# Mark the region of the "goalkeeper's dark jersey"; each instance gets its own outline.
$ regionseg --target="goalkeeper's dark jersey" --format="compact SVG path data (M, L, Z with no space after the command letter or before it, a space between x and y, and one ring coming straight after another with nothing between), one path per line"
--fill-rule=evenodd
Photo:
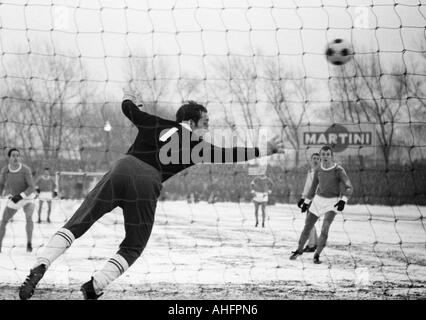
M217 147L203 140L196 140L191 131L181 124L177 122L164 119L147 113L142 111L130 100L124 100L122 103L122 111L132 122L138 129L138 134L133 144L126 153L132 155L159 170L163 182L179 172L197 163L221 163L247 161L254 158L259 157L259 148L244 148L240 147L228 148L223 148Z

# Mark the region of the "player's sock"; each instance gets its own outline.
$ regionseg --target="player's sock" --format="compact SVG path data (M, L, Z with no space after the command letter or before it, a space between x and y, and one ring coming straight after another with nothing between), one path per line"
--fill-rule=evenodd
M46 269L61 255L65 252L67 248L69 248L75 239L75 238L71 231L62 227L61 229L54 234L47 244L44 250L43 250L38 254L36 263L34 267L36 267L42 264L46 265Z
M109 259L103 268L95 273L93 276L93 284L96 294L101 294L104 288L106 287L113 281L126 271L129 267L127 262L121 255L117 254Z

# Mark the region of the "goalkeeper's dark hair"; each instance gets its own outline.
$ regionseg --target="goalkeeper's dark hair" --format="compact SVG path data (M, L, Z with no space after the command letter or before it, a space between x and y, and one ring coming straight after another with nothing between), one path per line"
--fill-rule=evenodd
M333 155L333 151L331 147L327 145L325 145L321 147L320 152L322 151L326 151L330 150L331 151L331 155Z
M311 155L311 160L314 156L318 156L319 158L320 154L316 152Z
M20 151L16 148L12 148L8 151L7 156L8 154L8 158L10 158L13 151L17 151L20 155Z
M207 114L207 109L202 105L197 103L194 101L188 101L180 107L176 113L176 121L179 122L192 120L196 123L200 120L202 112L206 112Z

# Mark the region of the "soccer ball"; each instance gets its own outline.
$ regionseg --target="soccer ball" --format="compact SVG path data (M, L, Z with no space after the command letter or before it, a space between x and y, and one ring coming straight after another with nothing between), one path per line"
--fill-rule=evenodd
M327 59L331 64L336 65L342 65L348 62L353 56L353 50L351 44L345 40L341 39L334 39L334 40L330 42L327 46L326 52L325 52Z

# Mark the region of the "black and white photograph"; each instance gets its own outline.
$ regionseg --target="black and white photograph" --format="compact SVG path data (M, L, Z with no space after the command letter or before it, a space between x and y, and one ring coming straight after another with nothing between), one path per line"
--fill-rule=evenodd
M425 300L426 292L426 2L420 0L0 0L0 300L163 300L160 313L172 319L225 316L262 317L261 301L329 300Z

